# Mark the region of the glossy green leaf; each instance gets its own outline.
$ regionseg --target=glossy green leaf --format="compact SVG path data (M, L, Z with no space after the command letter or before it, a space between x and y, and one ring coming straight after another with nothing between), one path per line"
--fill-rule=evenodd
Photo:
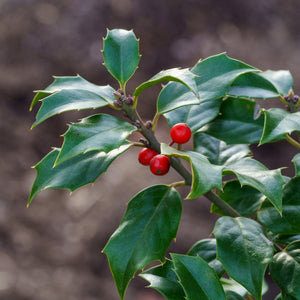
M194 145L194 151L198 152L202 154L207 157L210 163L217 165L226 165L232 162L236 161L249 155L251 151L248 145L243 144L233 145L226 145L226 143L211 136L201 132L196 132L193 137Z
M186 123L191 129L193 133L209 122L213 120L214 118L218 116L220 108L222 102L222 98L218 98L207 102L196 105L183 106L176 109L168 112L164 114L170 127L178 123Z
M79 106L79 102L76 102L76 98L78 98L76 92L79 93L85 91L90 93L86 93L94 98L90 100L97 99L94 94L98 95L98 101L104 100L109 103L112 104L115 99L113 95L114 89L108 85L106 86L99 86L92 83L78 75L76 76L54 76L54 80L53 83L43 90L38 90L31 104L30 111L36 103L40 100L52 94L57 93L64 91L64 97L67 97L69 101L74 101L74 106ZM42 118L43 115L47 113L46 107L40 112L41 116L38 118ZM50 98L57 102L58 98ZM75 107L74 109L86 109L78 107L80 108ZM55 108L50 106L48 109L53 109ZM70 110L70 107L63 111ZM85 105L82 103L83 107ZM59 105L59 102L56 104Z
M253 188L250 186L241 186L239 181L235 180L227 181L224 186L222 191L219 192L219 197L229 204L237 211L243 216L251 216L257 212L262 202L265 197L258 190ZM211 212L223 215L227 215L223 211L214 204L212 203Z
M245 218L244 217L234 218L225 216L217 220L213 233L215 235L217 242L217 259L220 260L230 277L242 285L258 300L262 300L262 288L264 276L268 264L272 261L274 248L265 236L263 229L260 224L251 219Z
M277 210L267 201L264 202L262 207L258 213L258 220L275 234L299 234L300 232L300 177L296 177L291 179L284 187L283 191L282 204L282 214L279 214Z
M172 259L174 263L176 273L185 292L187 300L203 299L204 300L226 300L225 294L221 284L217 275L213 269L201 258L197 256L198 257L176 254L171 254Z
M223 167L210 164L210 163L205 156L199 153L192 151L180 151L166 145L167 144L161 144L161 153L167 155L180 157L184 159L190 163L192 168L192 185L191 190L187 198L190 199L196 198L204 194L214 188L222 188L222 173Z
M213 237L208 239L204 239L199 241L192 246L189 250L187 254L191 256L199 256L207 262L215 271L220 278L223 275L225 271L222 265L216 258L216 241Z
M136 131L137 127L112 116L104 114L97 114L83 119L78 123L74 123L70 125L68 130L64 135L64 143L55 164L57 165L71 158L83 153L94 150L108 152L120 146L132 132Z
M245 298L241 296L237 293L230 290L226 291L225 290L226 299L229 300L245 300Z
M97 151L93 151L88 153L79 155L53 168L54 163L61 149L55 149L47 155L34 167L37 171L37 175L32 187L32 189L28 201L28 206L40 191L51 188L66 189L73 191L80 187L89 183L93 183L99 176L107 170L110 165L117 157L128 149L132 145L128 144L124 144L120 148L112 150L111 152L107 153Z
M296 154L292 160L293 163L295 168L295 176L300 176L300 153Z
M300 279L300 241L297 241L290 244L284 251L277 253L274 257L274 262L270 266L270 272L273 279L281 289L283 294L294 297L298 300L300 299L300 283L299 285ZM290 299L284 297L282 299Z
M242 185L248 185L256 189L268 198L276 209L281 213L282 207L282 190L284 182L280 169L273 170L269 170L263 165L259 162L253 159L249 158L243 158L227 165L225 169L225 173L234 173Z
M228 91L228 95L232 95L241 97L258 98L266 99L270 98L274 98L288 94L289 90L293 87L293 80L291 75L289 71L282 70L278 71L274 71L268 70L268 71L257 73L247 73L240 76L236 79L230 87Z
M185 300L185 294L181 285L179 284L177 275L174 271L174 266L171 260L166 259L165 264L151 268L145 271L139 275L150 283L149 287L153 288L160 292L166 299L171 300Z
M264 121L262 116L255 120L254 116L254 112L255 102L249 99L230 97L223 102L220 109L220 115L210 123L201 128L199 131L204 132L216 138L224 141L228 144L247 144L258 143L262 134L263 130Z
M181 198L179 194L176 190L165 185L157 185L146 189L137 194L129 203L125 214L118 228L111 237L103 251L107 255L112 273L120 296L123 300L127 286L137 270L142 269L153 260L163 260L165 253L171 242L175 238L180 220L182 207L181 206Z
M218 55L212 56L199 62L190 70L195 74L200 76L196 80L200 97L202 103L225 96L228 88L236 78L242 74L249 72L254 72L258 70L240 61L228 57L226 54L223 53ZM162 114L185 105L195 104L199 101L187 87L183 86L178 83L172 82L163 88L158 98L157 109L160 114Z
M136 70L140 59L139 48L139 43L135 35L132 30L128 31L123 29L114 29L112 30L107 30L107 36L103 40L103 49L102 53L104 58L104 65L114 78L119 82L121 87L124 88L126 83Z
M33 125L32 128L49 118L57 114L68 111L75 110L94 109L102 107L108 105L109 103L105 98L98 94L84 90L62 90L47 97L42 100L42 105L36 117L36 120ZM109 87L103 87L103 94L106 94L108 92L112 94L114 90Z
M184 69L174 68L172 69L164 70L160 72L151 78L147 81L138 86L133 94L133 96L137 96L143 91L153 85L166 81L171 81L178 82L185 85L188 88L194 93L196 97L199 97L198 93L198 89L195 80L198 76L193 73L188 69Z
M300 112L290 113L282 109L278 108L271 108L271 109L264 111L265 119L265 123L262 138L261 136L260 144L262 144L276 140L280 139L284 139L286 134L290 134L294 131L300 131Z
M295 241L300 241L300 233L296 234L277 234L277 235L270 231L267 234L270 240L271 240L278 244L287 245Z

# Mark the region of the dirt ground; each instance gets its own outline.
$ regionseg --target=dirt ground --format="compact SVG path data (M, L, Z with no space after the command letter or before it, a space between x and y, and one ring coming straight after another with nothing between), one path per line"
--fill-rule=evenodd
M30 131L37 109L30 113L28 109L34 95L32 91L43 88L52 82L52 75L80 75L90 81L100 85L110 84L115 87L115 83L103 66L100 51L107 28L133 29L140 40L140 50L142 57L137 73L128 84L129 91L161 70L173 67L191 67L198 59L226 51L229 56L242 60L261 69L289 69L294 76L296 93L300 85L299 24L300 4L298 0L251 1L165 0L122 0L72 0L39 1L35 0L1 0L0 5L0 152L0 300L119 300L106 258L101 252L109 237L117 227L126 208L126 203L143 188L161 182L161 178L152 177L137 161L137 150L132 150L117 159L105 175L101 176L94 185L88 185L70 195L68 191L50 190L40 193L28 209L26 203L36 172L31 168L54 146L60 146L62 141L61 135L67 129L66 122L75 121L88 113L71 112L57 116ZM184 254L197 240L210 236L216 216L207 215L210 204L205 198L184 201L182 219L177 239L169 249ZM285 142L275 145L271 144L259 148L253 147L255 157L261 159L270 169L285 166L295 153ZM163 299L157 292L144 288L146 283L137 277L130 285L125 300L156 300ZM145 109L141 114L146 119L151 119L155 110L155 100L160 89L156 87L142 94L141 101ZM168 140L168 125L162 120L159 124L159 139ZM167 184L178 178L175 172L171 172L162 180ZM278 292L274 286L263 300L273 299ZM284 174L292 174L292 165L288 166ZM187 190L181 189L182 196L186 195Z

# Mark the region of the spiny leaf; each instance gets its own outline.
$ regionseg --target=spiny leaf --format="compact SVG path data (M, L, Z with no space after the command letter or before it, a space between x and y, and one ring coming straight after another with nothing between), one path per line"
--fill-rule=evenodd
M214 188L222 188L222 174L223 166L218 166L210 164L210 163L205 156L199 153L192 151L179 151L173 148L166 145L167 144L161 144L161 153L167 155L180 157L186 160L191 164L193 176L192 177L192 185L191 190L187 198L190 199L196 198L204 194Z
M140 58L139 49L139 43L135 35L132 30L128 31L123 29L114 29L112 30L107 30L107 36L103 40L103 50L102 52L104 60L104 65L111 74L120 84L121 88L124 88L127 82L137 69Z
M123 300L127 286L137 270L142 269L153 260L163 260L165 253L171 242L175 238L180 220L182 207L181 206L181 198L179 194L175 189L165 185L156 185L142 191L138 194L128 203L128 207L119 227L111 237L103 251L107 255L112 273L120 296Z
M248 99L230 97L223 102L220 109L220 115L210 123L201 128L199 131L204 132L216 138L224 141L228 144L247 144L258 143L262 134L263 130L264 121L262 115L257 119L253 118L254 114L255 101L250 100Z
M256 98L260 98L265 99L278 97L287 94L289 90L293 87L293 80L289 71L272 71L268 70L268 71L257 73L247 73L240 76L236 79L230 87L228 91L228 95L232 95L242 97Z
M82 90L90 92L96 94L98 94L108 102L112 104L115 99L114 99L113 95L114 89L109 86L110 85L104 86L99 86L92 83L78 75L76 76L54 76L54 80L53 83L43 90L38 90L36 95L33 100L31 104L30 111L36 103L40 100L51 94L56 93L63 90L70 90Z
M253 159L249 158L244 158L237 161L227 164L224 172L225 174L233 172L235 174L242 185L248 185L256 189L268 198L276 209L281 213L282 207L282 191L284 180L281 174L280 169L273 170L269 170L263 165L259 162Z
M226 54L223 53L218 55L212 56L204 60L198 62L191 70L194 74L199 75L196 81L200 97L202 103L222 97L226 95L227 90L235 78L245 73L250 72L258 71L258 70L240 61L228 57ZM172 82L163 88L158 98L157 107L158 112L162 114L182 106L196 104L198 104L198 99L188 88L178 83Z
M300 112L290 113L282 109L278 108L271 108L271 109L264 111L265 119L265 123L262 138L261 136L260 144L262 144L276 140L284 139L286 134L290 134L294 131L300 131Z
M183 106L168 112L164 114L165 119L166 118L169 125L171 127L178 123L186 123L191 129L193 133L212 120L218 116L220 108L222 102L222 98L218 98L208 102L202 103L195 105L191 105Z
M226 300L225 294L221 284L217 275L213 269L201 258L198 255L197 257L178 254L171 254L172 259L174 263L176 273L185 292L187 300L201 299L206 300Z
M64 135L64 142L59 155L55 163L57 165L71 158L83 153L94 150L108 152L120 146L132 132L136 131L138 128L124 121L109 115L103 114L98 114L83 119L78 123L74 123L70 125L68 130Z
M198 93L198 89L195 80L198 76L193 73L188 69L184 69L174 68L172 69L164 70L160 72L151 78L147 81L138 86L133 94L133 96L137 96L143 91L153 85L166 81L173 81L178 82L185 85L188 88L197 96L195 97L199 97Z
M232 162L248 156L251 151L248 145L243 144L231 145L226 145L226 143L211 136L201 132L196 132L193 137L194 147L194 151L198 152L202 154L207 157L210 163L217 165L226 165Z
M296 234L300 233L300 177L296 177L291 179L284 187L283 191L282 204L282 214L279 214L277 210L272 206L270 202L266 201L264 202L262 207L258 213L258 220L275 234Z
M128 149L131 145L126 143L119 148L115 149L108 153L94 151L84 154L79 155L53 168L54 163L61 149L56 148L47 155L34 167L37 171L37 175L32 187L32 189L28 201L28 206L40 191L51 188L66 189L73 191L82 186L95 181L101 174L105 172L109 166L117 157Z
M242 217L237 218L233 218L225 216L217 220L213 233L215 235L217 242L217 259L220 260L230 277L231 277L245 287L256 299L261 300L262 294L262 288L264 275L268 264L272 261L274 248L264 235L263 228L256 222L254 220Z

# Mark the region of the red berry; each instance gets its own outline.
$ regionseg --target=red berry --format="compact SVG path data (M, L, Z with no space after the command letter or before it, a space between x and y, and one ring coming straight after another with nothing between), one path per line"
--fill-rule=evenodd
M158 154L151 159L150 164L150 169L153 174L158 175L162 175L166 174L169 170L170 166L170 160L167 156L159 154Z
M172 139L175 143L182 144L188 142L191 137L191 130L187 124L183 123L177 123L179 124L175 124L171 129L170 134Z
M158 154L157 152L149 148L143 148L140 152L138 158L140 163L144 165L149 165L152 158Z

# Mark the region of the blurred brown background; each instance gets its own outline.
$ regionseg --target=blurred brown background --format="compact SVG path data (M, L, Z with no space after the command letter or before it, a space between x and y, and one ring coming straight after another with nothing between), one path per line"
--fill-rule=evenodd
M82 188L70 195L67 191L57 190L43 191L27 210L26 203L35 174L31 166L35 164L54 146L60 146L62 141L60 136L67 128L66 123L88 114L71 112L54 117L30 131L37 108L30 114L28 110L35 89L42 89L52 82L52 75L80 75L90 81L100 85L110 84L116 88L115 82L102 65L102 39L106 34L106 28L133 29L140 41L141 62L136 74L128 84L128 90L133 91L134 87L163 69L180 66L189 67L195 64L198 59L226 51L229 56L242 60L261 69L289 69L294 76L296 93L300 78L300 33L300 2L296 0L253 0L249 1L169 0L55 0L49 1L27 0L0 0L0 89L1 93L0 110L0 277L0 300L118 300L117 294L106 258L101 252L109 237L117 227L126 208L126 204L140 189L159 182L169 183L176 178L176 174L172 172L163 178L155 178L144 168L137 163L137 150L130 151L114 163L107 173L98 179L95 185ZM182 219L176 243L172 244L170 250L185 253L194 242L209 235L213 228L215 216L208 216L209 202L205 199L184 202ZM284 166L295 153L285 142L275 145L268 145L252 150L270 169ZM134 279L127 292L125 299L142 300L162 299L157 292L144 288L145 282L141 279ZM153 116L158 87L145 92L141 102L144 108L142 114L147 120ZM164 140L169 139L166 123L162 120L159 124L159 139ZM272 299L279 291L273 287L263 300ZM285 174L293 175L293 170L290 164ZM188 191L182 190L183 196Z

